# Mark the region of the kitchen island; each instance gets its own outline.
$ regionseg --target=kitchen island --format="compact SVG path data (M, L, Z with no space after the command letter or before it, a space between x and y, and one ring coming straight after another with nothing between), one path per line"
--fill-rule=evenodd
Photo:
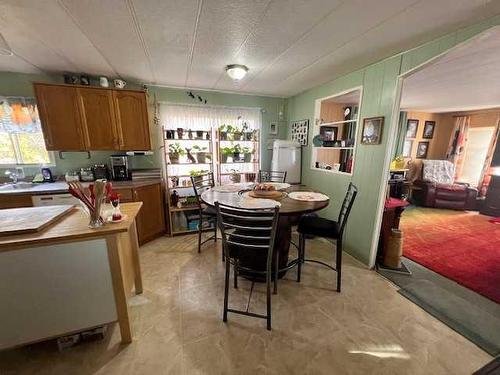
M142 279L139 261L137 232L135 220L142 206L141 202L121 204L121 209L126 218L120 223L109 223L98 229L88 229L88 217L81 209L76 208L50 225L34 233L0 236L0 319L2 326L0 333L0 350L53 338L93 328L113 322L118 322L123 343L132 342L132 334L127 299L133 295L142 293Z

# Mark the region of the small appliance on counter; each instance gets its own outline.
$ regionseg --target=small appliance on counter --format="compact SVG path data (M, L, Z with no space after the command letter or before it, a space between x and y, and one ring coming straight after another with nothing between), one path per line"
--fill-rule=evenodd
M81 168L80 171L80 181L85 182L91 182L95 180L94 173L92 168Z
M111 171L112 175L112 179L116 181L130 180L129 158L125 155L113 155L110 157Z
M108 173L108 168L106 165L102 164L97 164L93 166L93 169L94 177L97 181L97 179L107 179L109 178Z

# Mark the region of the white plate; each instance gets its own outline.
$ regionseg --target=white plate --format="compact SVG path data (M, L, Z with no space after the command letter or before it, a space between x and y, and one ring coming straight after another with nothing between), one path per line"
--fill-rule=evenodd
M241 208L247 208L251 209L262 208L273 208L277 206L280 207L282 203L269 199L251 198L247 198L245 197L240 200L238 204Z
M248 189L253 184L245 183L232 183L234 184L229 184L216 186L211 190L215 192L229 193L233 193L238 192L242 190Z
M321 193L313 192L305 192L300 191L302 192L292 192L288 194L288 197L295 200L303 201L307 201L311 202L316 201L324 201L329 200L329 197Z

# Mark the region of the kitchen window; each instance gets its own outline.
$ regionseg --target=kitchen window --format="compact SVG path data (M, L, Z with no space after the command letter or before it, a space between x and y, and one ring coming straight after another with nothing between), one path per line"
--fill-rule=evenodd
M0 97L0 166L53 164L53 155L46 150L37 107L34 98L14 97Z

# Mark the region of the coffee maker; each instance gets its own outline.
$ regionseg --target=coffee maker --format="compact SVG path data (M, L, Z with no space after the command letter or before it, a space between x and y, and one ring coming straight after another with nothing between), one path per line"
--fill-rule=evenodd
M117 181L130 180L131 178L129 167L129 160L128 156L124 155L113 155L110 157L111 171L113 180Z

